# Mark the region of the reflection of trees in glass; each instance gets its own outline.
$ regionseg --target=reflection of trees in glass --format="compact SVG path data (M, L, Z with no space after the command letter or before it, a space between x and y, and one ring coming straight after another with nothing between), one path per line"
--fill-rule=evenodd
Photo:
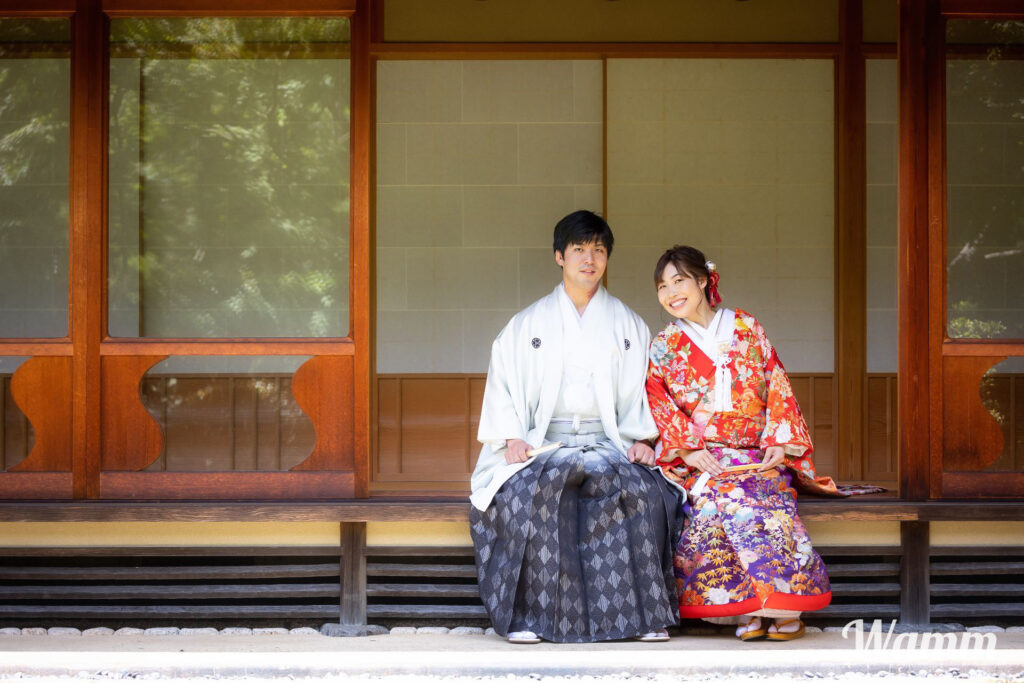
M130 59L140 72L134 82L111 80L111 178L129 166L137 167L139 242L136 254L127 257L129 268L111 269L111 286L140 308L143 336L339 336L347 333L348 267L348 63L343 44L349 37L344 19L188 19L136 19L113 22L111 42L114 59ZM125 160L120 168L113 168L119 153Z
M949 221L948 230L948 334L954 338L1024 338L1024 225L1024 66L1019 59L1006 59L1009 49L1019 53L1024 43L1024 21L949 21L947 38L952 56L947 63ZM962 48L963 43L982 47ZM978 58L977 51L982 50L985 58Z
M67 331L68 262L69 98L68 22L64 20L0 19L0 336L63 336Z

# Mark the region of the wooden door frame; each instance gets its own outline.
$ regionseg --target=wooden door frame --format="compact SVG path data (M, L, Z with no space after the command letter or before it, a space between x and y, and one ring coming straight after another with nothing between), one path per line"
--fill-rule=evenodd
M36 0L28 10L19 0L0 0L0 17L63 17L71 20L69 335L62 339L7 339L0 341L3 354L68 357L71 377L71 472L0 473L9 496L93 499L103 496L101 479L107 477L115 497L264 497L365 497L368 493L370 351L372 335L370 308L370 155L372 127L369 78L369 0ZM350 218L349 231L349 334L335 339L126 339L109 337L107 329L107 169L108 25L112 16L341 16L351 20ZM330 397L313 408L319 417L317 441L329 444L315 449L306 469L321 471L266 473L219 472L174 475L165 492L146 472L100 473L104 447L103 384L104 364L129 357L153 358L168 355L311 355L316 360L306 384ZM322 451L340 448L342 472L323 469L332 457ZM346 375L350 378L347 395L331 389L329 379Z
M948 359L985 357L997 362L999 357L1024 354L1024 340L951 340L946 333L946 228L945 23L946 19L1024 18L1020 4L1011 0L900 0L899 59L899 352L900 480L903 497L912 500L956 498L1019 497L1024 473L986 472L951 472L944 470L944 407L947 399L944 366Z

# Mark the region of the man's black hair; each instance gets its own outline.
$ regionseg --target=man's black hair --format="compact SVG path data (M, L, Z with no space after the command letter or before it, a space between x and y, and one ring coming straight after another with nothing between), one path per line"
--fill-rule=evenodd
M610 256L613 248L614 238L610 227L603 218L588 210L578 210L561 219L554 228L553 245L553 250L560 253L564 256L566 248L570 245L580 244L580 245L597 242L604 246Z

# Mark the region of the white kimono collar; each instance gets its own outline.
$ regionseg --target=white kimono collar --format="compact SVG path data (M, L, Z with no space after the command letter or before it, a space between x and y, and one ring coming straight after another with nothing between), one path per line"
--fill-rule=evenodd
M715 365L715 377L713 407L714 412L726 412L734 409L731 396L732 376L728 366L733 334L735 329L735 310L724 308L718 310L706 329L683 319L677 319L677 323L682 330Z
M604 287L600 284L594 295L588 303L582 315L578 311L565 289L564 282L558 284L555 288L555 292L561 302L562 306L567 308L571 313L571 318L576 320L582 325L584 316L588 320L600 317L605 309L607 297L607 293Z

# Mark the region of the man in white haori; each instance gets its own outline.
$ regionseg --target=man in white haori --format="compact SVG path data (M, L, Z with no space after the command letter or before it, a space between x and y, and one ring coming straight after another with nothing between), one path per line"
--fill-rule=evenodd
M649 331L642 319L600 285L615 241L606 221L590 211L577 211L562 219L554 230L555 261L562 267L563 281L549 294L514 316L493 344L478 434L483 446L472 480L472 527L482 599L497 632L515 642L584 642L635 637L645 640L668 640L665 627L677 621L672 551L680 520L678 495L659 473L650 441L658 435L644 392Z

